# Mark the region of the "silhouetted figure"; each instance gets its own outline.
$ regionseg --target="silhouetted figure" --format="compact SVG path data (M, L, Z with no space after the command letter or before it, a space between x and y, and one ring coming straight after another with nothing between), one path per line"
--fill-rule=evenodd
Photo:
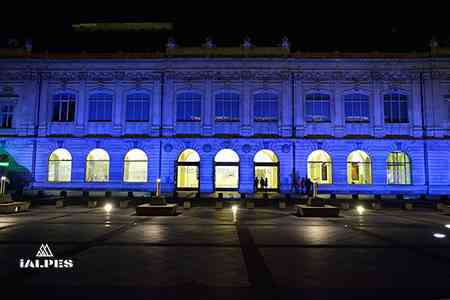
M268 186L268 178L264 178L263 183L264 181L264 190L267 190Z
M255 177L254 182L254 191L257 192L258 190L259 178L257 177Z
M302 177L300 183L300 188L301 194L304 194L305 186L305 179L306 178Z
M311 196L312 190L312 181L308 178L306 178L305 183L306 190L306 194L309 198Z
M263 190L264 186L264 179L265 178L261 177L259 183L260 190Z

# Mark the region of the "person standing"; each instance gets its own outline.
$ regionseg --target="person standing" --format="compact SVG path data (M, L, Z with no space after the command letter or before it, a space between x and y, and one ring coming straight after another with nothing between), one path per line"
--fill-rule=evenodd
M264 189L267 190L268 186L268 179L266 176L264 179Z
M263 190L264 186L264 177L260 177L259 184L260 191L261 190Z
M258 191L258 187L259 179L258 177L255 177L254 182L254 192L257 192Z
M302 177L300 183L300 190L301 194L304 194L305 184L305 179L306 178Z

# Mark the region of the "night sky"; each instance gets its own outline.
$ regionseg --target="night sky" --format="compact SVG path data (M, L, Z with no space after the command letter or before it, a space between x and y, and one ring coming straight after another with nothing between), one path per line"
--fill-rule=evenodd
M417 5L412 2L405 8L399 9L376 2L361 2L358 6L342 7L327 7L326 3L313 7L300 7L284 4L268 6L262 4L253 10L243 10L231 5L229 9L217 10L224 2L210 2L210 4L193 13L189 11L164 12L147 9L89 10L61 8L43 13L37 13L31 9L24 12L13 11L1 18L0 37L0 45L5 46L9 38L16 37L22 40L28 37L32 37L34 50L39 51L162 51L169 35L174 37L180 46L200 46L207 36L211 36L218 46L237 46L241 44L244 37L249 35L256 46L276 46L284 35L292 42L292 51L410 51L427 51L431 36L436 36L442 46L450 46L450 18L445 15L446 8L435 7L431 10L419 5L414 12L407 9ZM74 33L71 24L88 22L173 22L173 31L129 33ZM380 8L375 10L371 6Z

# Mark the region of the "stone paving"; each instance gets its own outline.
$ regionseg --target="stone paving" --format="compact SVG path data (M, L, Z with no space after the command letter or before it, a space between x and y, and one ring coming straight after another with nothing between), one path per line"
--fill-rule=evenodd
M21 293L32 296L33 292L50 290L55 298L79 297L105 295L110 298L135 296L147 299L149 295L158 299L195 297L208 299L295 298L347 298L351 295L370 299L376 295L388 298L396 294L390 288L401 289L401 298L434 299L450 298L450 232L450 216L430 209L418 209L411 211L388 209L377 211L367 210L360 216L355 210L343 211L341 218L300 218L294 215L294 208L280 209L265 208L239 209L235 223L230 208L218 210L208 207L197 207L187 210L180 209L181 214L174 217L136 217L133 209L114 209L109 215L102 208L92 209L76 206L59 209L48 206L38 206L25 213L0 216L0 281L5 286L22 285ZM19 269L19 259L34 259L41 243L48 243L56 258L69 258L74 260L74 269ZM435 238L436 233L446 234L445 238ZM427 289L416 291L417 287Z

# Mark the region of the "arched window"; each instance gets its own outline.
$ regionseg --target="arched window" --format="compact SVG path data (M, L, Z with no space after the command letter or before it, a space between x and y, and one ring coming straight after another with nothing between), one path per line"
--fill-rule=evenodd
M94 122L109 122L112 120L112 116L113 96L111 93L103 92L97 92L89 95L89 121Z
M322 150L316 150L311 153L308 157L308 177L311 181L316 182L320 184L332 184L332 162L330 157L328 153Z
M384 95L384 119L385 123L408 123L408 99L407 95L402 94L398 93L390 93Z
M254 95L254 120L258 122L273 122L278 120L278 96L274 93L266 92L262 92Z
M369 98L367 95L359 93L348 94L344 95L345 114L346 122L369 122Z
M150 112L151 98L149 94L144 92L135 92L127 95L126 110L126 122L148 122L149 120Z
M71 182L71 177L72 157L69 151L62 148L60 148L53 151L49 157L48 166L48 182Z
M330 122L331 118L330 117L330 95L322 93L311 93L306 95L305 102L305 117L307 122Z
M216 94L215 99L215 120L218 122L235 122L239 121L240 111L239 107L240 105L240 94L233 92L224 92Z
M86 182L107 182L109 179L109 163L110 159L108 154L105 150L97 148L91 151L88 155L86 159Z
M146 153L139 149L131 149L126 155L124 159L124 176L123 178L124 182L147 182L148 159Z
M58 93L53 95L52 102L52 122L74 122L75 117L76 101L76 95L73 93Z
M347 180L348 184L372 184L371 167L371 160L369 156L365 152L360 150L357 150L350 153L347 159Z
M388 184L411 184L411 163L409 158L407 154L403 152L395 151L397 152L392 152L388 155L387 164L387 180Z
M254 190L277 190L279 186L279 162L277 157L273 151L264 149L257 152L254 158L254 172L255 176L254 181Z
M196 151L192 149L185 149L179 156L177 162L177 189L182 190L197 190L199 187L199 175L200 157Z
M215 190L237 190L239 186L239 157L236 152L230 149L223 149L217 153L214 160L215 166Z
M177 121L188 122L199 122L201 119L201 94L194 92L184 92L177 94L176 100L177 114Z

